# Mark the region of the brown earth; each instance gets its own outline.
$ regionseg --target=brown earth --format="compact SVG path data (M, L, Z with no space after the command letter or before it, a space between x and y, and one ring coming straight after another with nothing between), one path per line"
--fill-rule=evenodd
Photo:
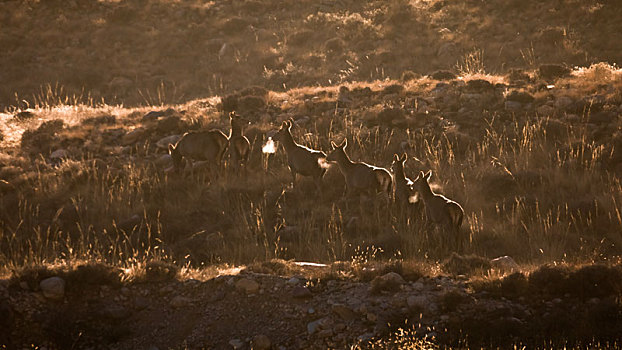
M0 284L5 318L0 338L10 349L28 345L51 349L139 349L243 349L408 348L409 344L418 344L417 348L450 347L507 347L517 344L530 347L551 346L620 345L622 328L622 307L615 301L622 291L620 268L597 265L574 268L545 266L528 274L516 273L500 279L472 279L463 275L452 278L440 275L429 277L397 268L404 276L376 265L366 265L358 277L351 277L352 265L312 266L274 261L241 270L221 271L218 277L200 280L154 273L146 280L122 283L113 277L102 278L102 265L84 265L61 275L67 279L66 291L57 301L47 297L38 284L46 276L60 274L48 271L24 273ZM411 333L397 338L390 336L400 328ZM91 277L78 273L85 268Z

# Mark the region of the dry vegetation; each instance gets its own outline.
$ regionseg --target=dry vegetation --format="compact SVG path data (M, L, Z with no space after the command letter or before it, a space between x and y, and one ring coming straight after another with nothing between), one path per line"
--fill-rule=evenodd
M369 282L371 293L383 296L405 289L379 284L377 277L396 271L410 283L452 275L470 294L447 292L438 301L448 319L439 322L432 338L418 327L413 308L395 318L400 321L367 342L349 342L355 348L412 348L520 345L546 347L619 346L622 321L620 270L622 254L622 70L603 61L619 61L619 22L620 6L607 2L551 1L527 5L520 1L494 1L476 4L466 1L415 1L315 3L297 2L285 10L279 1L206 2L188 1L71 1L62 6L56 1L4 1L0 7L0 23L9 24L0 34L0 64L16 68L0 73L5 84L0 91L0 204L0 274L10 279L7 291L38 290L38 283L49 276L61 276L78 298L82 289L97 296L97 287L158 286L178 280L223 285L218 278L244 264L251 273L287 276L304 275L315 290L328 293L325 280ZM420 171L433 170L432 188L461 203L465 221L457 237L427 222L419 202L404 215L393 206L342 196L345 183L335 164L327 170L320 194L311 178L302 177L293 189L284 149L266 154L264 146L284 120L293 120L292 134L297 143L329 153L332 143L347 139L350 158L389 168L394 154L408 153L405 174L413 180ZM219 170L200 162L182 172L173 172L167 146L188 130L219 129L228 135L231 110L251 121L245 130L252 152L244 173L227 163ZM563 300L562 312L498 318L477 308L476 296L544 309L546 300ZM78 345L77 327L54 335L35 330L37 340L60 348ZM513 275L492 269L489 259L509 255L521 266ZM292 260L327 263L330 271L310 272L292 265ZM127 338L113 324L101 323L108 333L104 346ZM99 341L86 331L79 347ZM536 16L544 25L530 25L529 16ZM511 317L530 321L517 326Z

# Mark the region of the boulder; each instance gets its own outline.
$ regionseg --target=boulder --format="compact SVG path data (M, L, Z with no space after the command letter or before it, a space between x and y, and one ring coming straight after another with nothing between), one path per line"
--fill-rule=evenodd
M255 294L259 291L260 287L259 283L258 283L254 280L247 278L242 278L236 282L235 287L238 290L247 294Z
M39 286L44 296L49 299L54 300L59 300L63 298L65 291L65 282L63 278L57 277L50 277L41 281Z

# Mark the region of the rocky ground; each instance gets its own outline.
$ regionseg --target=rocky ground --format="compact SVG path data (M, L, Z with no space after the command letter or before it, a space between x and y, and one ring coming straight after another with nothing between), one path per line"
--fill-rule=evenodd
M9 349L32 345L39 348L120 349L200 349L249 349L402 348L414 343L421 348L445 347L505 347L521 344L533 347L595 345L619 346L622 323L622 309L616 300L622 290L620 269L596 265L579 268L543 267L526 274L516 272L499 279L446 274L430 277L397 268L402 274L368 265L363 270L374 278L353 279L345 276L351 267L346 264L327 265L274 261L264 264L272 269L269 274L265 268L231 269L209 279L176 278L160 264L149 279L140 282L122 283L111 273L107 279L86 278L85 272L101 277L101 266L80 266L62 278L50 271L17 276L0 284L3 315L2 339ZM275 267L293 266L296 273L282 275L273 273ZM408 331L407 335L395 336L399 329ZM498 265L509 273L512 266Z
M619 46L621 29L619 19L622 8L616 1L596 1L562 0L531 2L498 0L485 2L433 0L429 1L299 1L292 5L277 1L158 1L152 0L112 1L35 1L14 0L0 2L0 47L0 66L12 68L0 71L0 107L55 103L73 95L81 102L99 102L103 97L109 104L142 105L182 102L210 95L226 93L253 85L281 91L300 86L328 85L388 78L397 80L406 69L422 75L439 69L485 71L503 74L514 68L534 68L543 63L560 63L583 66L602 61L611 63L620 62Z

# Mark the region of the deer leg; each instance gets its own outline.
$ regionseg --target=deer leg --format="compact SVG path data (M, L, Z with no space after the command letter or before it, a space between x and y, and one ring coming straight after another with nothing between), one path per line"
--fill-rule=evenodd
M290 169L292 178L292 184L293 188L296 188L296 176L297 178L296 174L295 169L294 171L291 167Z
M315 183L317 191L321 197L323 195L322 188L322 178L320 177L315 177Z

